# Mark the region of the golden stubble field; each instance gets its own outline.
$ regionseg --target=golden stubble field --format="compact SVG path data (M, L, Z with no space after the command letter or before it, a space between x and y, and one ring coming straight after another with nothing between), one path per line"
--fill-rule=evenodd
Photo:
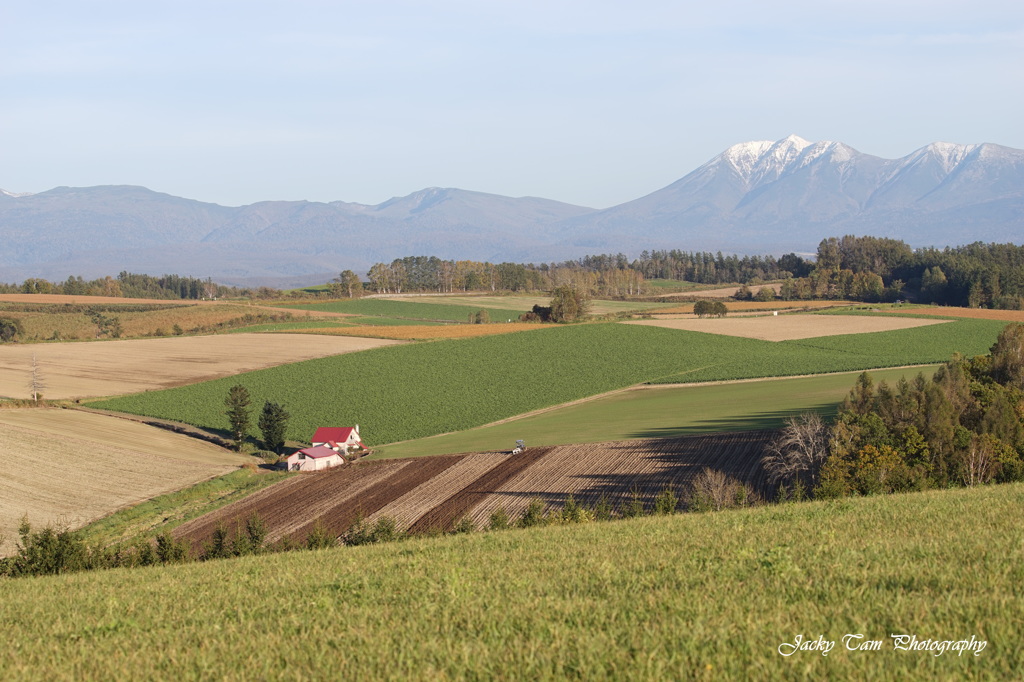
M76 529L125 506L183 488L230 471L250 459L210 443L140 423L108 416L71 410L38 408L0 410L0 517L0 556L14 551L18 526L26 514L34 528L65 523Z
M783 315L734 318L705 318L646 320L632 321L624 323L742 337L771 341L782 341L840 335L878 332L941 324L944 320L914 318L826 315Z
M42 392L47 399L69 399L126 394L193 383L288 363L375 348L401 342L396 340L293 334L240 334L73 343L53 343L0 346L0 396L28 399L33 355L35 356L39 374L45 386Z

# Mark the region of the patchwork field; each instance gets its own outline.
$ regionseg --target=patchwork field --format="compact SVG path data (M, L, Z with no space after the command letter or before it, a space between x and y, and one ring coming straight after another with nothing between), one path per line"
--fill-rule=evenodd
M561 508L569 494L586 505L594 505L603 496L614 509L626 506L635 490L649 507L658 493L670 486L681 497L705 466L720 470L745 483L762 495L771 493L760 464L763 448L774 432L760 431L675 439L653 439L529 449L524 454L486 453L361 463L324 472L295 477L178 527L175 536L189 539L196 548L209 539L219 524L231 528L255 513L266 522L270 541L288 537L301 543L319 520L332 534L341 534L360 516L372 519L389 516L414 532L447 530L465 516L481 527L499 506L515 518L536 498L548 509Z
M399 343L391 340L287 334L237 334L199 337L180 337L140 340L119 340L89 343L20 344L0 346L0 395L15 398L28 398L32 359L34 355L45 386L42 394L49 399L68 399L122 394L164 388L222 377L287 363L359 351Z
M0 461L4 471L0 483L0 555L12 551L21 519L26 513L34 527L39 528L51 523L64 522L77 528L118 508L185 487L232 470L249 459L214 445L165 430L112 417L60 409L28 409L24 410L0 410Z
M534 305L545 306L550 305L551 297L542 295L532 296L513 295L509 296L464 296L454 295L436 296L403 297L397 296L379 300L400 301L411 303L423 303L465 306L469 307L520 310L531 310ZM603 314L637 310L658 309L672 305L663 303L595 299L590 301L590 312L594 314Z
M810 410L831 417L840 401L848 394L858 373L837 373L808 377L677 385L667 384L636 387L562 406L541 410L473 429L384 446L376 449L373 458L403 458L510 448L516 440L525 439L527 444L540 446L649 438L674 438L710 433L782 428L786 419ZM887 381L892 386L902 377L911 381L919 372L931 377L937 365L902 369L874 370L870 373L875 382Z
M510 323L480 324L422 325L369 325L354 327L314 328L295 330L300 333L311 334L406 340L418 340L467 338L535 330L556 326L552 324L545 324L514 322Z
M641 383L687 383L776 376L793 376L947 361L954 351L973 356L988 350L1003 325L996 321L960 320L949 323L883 332L775 342L645 326L608 323L564 326L527 332L403 345L289 365L164 391L143 393L96 403L96 407L170 419L212 429L227 429L223 405L228 389L237 382L247 386L256 405L267 399L284 404L292 414L287 438L304 442L317 426L339 422L360 424L364 442L374 446L462 430ZM310 386L331 385L330 392L310 391Z
M651 326L772 341L782 341L852 334L862 334L907 329L941 323L943 321L914 318L895 318L856 316L783 315L734 318L675 319L667 320L641 320L624 322L624 324Z

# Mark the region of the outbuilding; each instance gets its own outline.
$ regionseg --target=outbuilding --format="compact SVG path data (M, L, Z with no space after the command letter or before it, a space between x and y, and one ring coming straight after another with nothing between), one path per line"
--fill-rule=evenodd
M287 471L315 471L345 464L346 460L343 456L331 448L323 446L316 446L295 452L286 459Z

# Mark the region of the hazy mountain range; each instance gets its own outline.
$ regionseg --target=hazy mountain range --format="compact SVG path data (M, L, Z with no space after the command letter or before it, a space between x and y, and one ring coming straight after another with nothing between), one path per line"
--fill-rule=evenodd
M1024 236L1024 151L992 144L966 145L933 143L895 161L863 154L840 142L811 142L792 136L776 142L764 141L737 144L669 186L632 201L602 211L533 197L514 198L449 188L430 188L378 204L267 201L240 207L227 207L175 197L135 186L63 187L32 195L0 191L0 281L19 281L27 277L63 279L72 274L90 278L122 271L208 276L225 283L286 285L322 281L344 269L364 271L373 263L409 255L435 255L446 258L525 262L553 261L609 251L633 254L655 247L747 253L813 252L822 237L856 233L899 238L915 246L947 246L979 241L1021 243Z

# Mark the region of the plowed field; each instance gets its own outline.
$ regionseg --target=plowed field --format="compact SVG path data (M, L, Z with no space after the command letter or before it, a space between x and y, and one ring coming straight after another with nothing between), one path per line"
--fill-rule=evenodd
M623 507L636 489L649 508L655 496L670 485L681 498L687 494L693 478L706 467L723 471L767 497L771 492L760 463L763 449L773 430L672 439L650 439L529 449L523 454L485 453L367 462L292 478L177 528L176 536L189 539L198 550L221 522L230 530L256 512L266 523L270 542L285 538L302 543L319 520L334 536L344 533L360 514L371 522L384 516L395 519L401 529L417 532L449 529L463 517L469 517L479 529L487 524L490 514L502 506L511 518L517 518L533 499L539 499L548 510L560 508L570 493L580 502L592 507L603 495L614 509Z

